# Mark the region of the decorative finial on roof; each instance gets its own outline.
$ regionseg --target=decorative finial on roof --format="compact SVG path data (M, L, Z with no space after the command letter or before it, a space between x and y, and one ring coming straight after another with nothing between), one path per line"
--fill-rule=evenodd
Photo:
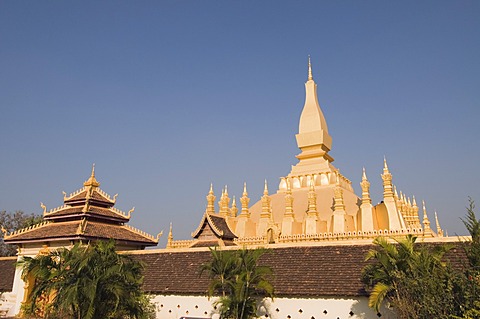
M92 170L90 178L84 183L84 186L87 187L99 187L100 185L100 183L96 180L95 175L95 164L92 165Z
M159 232L156 236L156 240L159 241L159 240L163 234L163 230Z
M245 196L248 196L246 185L246 182L244 182L243 194L241 195Z
M47 209L45 205L44 206L43 202L41 202L40 205L43 210L43 214L45 215L47 211Z
M388 173L388 167L386 157L384 154L384 171L387 171Z
M308 57L308 80L313 80L312 72L311 63L311 59L309 54Z
M265 178L264 187L264 195L268 195L268 188L267 181Z
M3 236L6 236L8 232L2 224L1 228L1 232L5 235Z
M131 217L131 213L133 213L135 209L135 207L131 207L133 208L129 210L126 217L129 218Z

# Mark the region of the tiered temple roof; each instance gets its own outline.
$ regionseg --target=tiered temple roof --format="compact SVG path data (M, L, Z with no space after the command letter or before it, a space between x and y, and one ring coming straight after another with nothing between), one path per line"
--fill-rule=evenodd
M4 239L6 243L17 244L32 242L77 241L85 241L111 238L124 245L142 249L148 246L157 246L158 238L136 229L126 224L130 219L133 208L127 213L121 211L114 207L117 195L112 198L99 188L100 184L95 177L95 170L93 166L91 175L82 188L68 195L64 192L64 205L48 211L42 202L44 222L6 235Z

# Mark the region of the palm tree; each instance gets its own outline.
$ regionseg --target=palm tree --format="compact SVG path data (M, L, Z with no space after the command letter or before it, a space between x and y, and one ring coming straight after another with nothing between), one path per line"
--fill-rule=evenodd
M83 246L79 244L74 245L71 249L60 249L34 258L26 257L20 263L23 268L22 279L31 281L33 286L24 310L28 314L34 314L44 318L83 318L87 319L112 318L148 318L150 314L149 309L143 306L148 303L140 288L143 280L142 272L143 266L129 256L116 253L114 241L101 241L91 245Z
M210 280L208 288L208 296L211 297L216 293L220 292L224 298L227 293L230 293L231 284L228 283L233 279L233 274L237 273L237 266L236 257L234 251L224 251L218 250L215 248L210 248L211 256L210 261L201 265L200 276L203 272L207 272Z
M382 303L386 301L395 308L400 318L428 318L432 316L431 312L442 313L451 311L451 307L455 306L452 301L453 296L437 294L454 284L455 279L452 271L442 259L444 255L452 246L440 245L432 247L419 247L415 245L416 237L409 235L404 239L392 243L384 238L378 238L373 241L376 246L367 253L365 260L372 262L363 268L362 281L371 291L369 299L369 306L373 308L378 312ZM440 300L448 306L443 308L437 307ZM439 318L441 316L433 316Z
M272 275L272 271L270 267L258 265L259 259L266 251L261 249L251 250L246 249L231 251L224 251L211 249L212 259L201 266L201 271L207 271L209 275L210 281L208 293L210 297L217 293L221 292L222 296L213 304L219 306L220 318L243 319L252 318L256 316L257 304L257 298L262 297L268 297L273 298L274 289L270 281Z

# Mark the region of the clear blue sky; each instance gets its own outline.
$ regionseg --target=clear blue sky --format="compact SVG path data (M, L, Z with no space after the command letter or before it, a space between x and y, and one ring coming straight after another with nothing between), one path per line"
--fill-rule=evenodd
M426 201L431 220L435 209L449 234L465 233L459 217L464 216L468 195L480 203L480 1L53 1L0 1L0 210L41 213L41 200L49 209L62 205L62 190L69 193L82 187L94 162L101 188L111 194L119 193L117 207L125 211L135 206L131 225L153 234L174 224L174 239L187 239L197 226L205 207L205 196L212 181L218 198L222 185L228 185L230 195L240 196L243 182L247 182L252 203L259 199L265 178L269 181L271 191L276 190L280 176L287 175L298 151L294 137L304 99L304 85L307 75L307 55L311 55L319 99L333 139L334 165L351 180L358 194L362 168L366 168L372 187L373 201L380 202L382 162L386 155L397 189ZM165 235L159 247L164 247Z

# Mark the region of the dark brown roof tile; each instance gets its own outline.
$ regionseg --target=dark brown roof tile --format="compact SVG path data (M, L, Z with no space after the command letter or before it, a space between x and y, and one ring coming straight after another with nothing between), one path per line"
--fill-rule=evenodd
M17 257L0 257L0 292L10 292L12 291L14 275L15 273L15 267L14 265L17 259Z

